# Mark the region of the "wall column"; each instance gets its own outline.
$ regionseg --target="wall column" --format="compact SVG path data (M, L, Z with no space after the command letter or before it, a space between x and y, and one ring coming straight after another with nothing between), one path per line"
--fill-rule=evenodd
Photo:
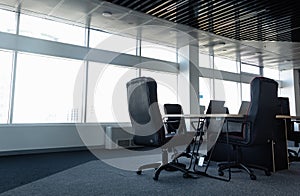
M190 44L182 47L178 49L178 61L179 65L178 86L178 91L179 101L182 105L184 109L184 113L189 114L200 114L199 107L199 71L198 67L199 63L198 57L199 59L198 43L194 43L193 46L190 42Z

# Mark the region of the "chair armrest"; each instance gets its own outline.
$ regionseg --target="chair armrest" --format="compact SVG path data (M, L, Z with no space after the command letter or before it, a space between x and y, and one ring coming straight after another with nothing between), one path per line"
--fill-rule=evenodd
M251 126L251 122L246 120L246 118L230 118L229 120L228 118L224 124L222 131L222 132L226 132L227 129L228 131L228 133L232 132L239 133L237 132L242 132L244 126L248 126L248 128Z
M245 118L240 118L242 119L228 119L226 124L225 122L224 124L221 135L219 141L223 143L240 144L247 144L250 140L250 131L252 122L245 120ZM228 130L228 132L225 131ZM228 139L227 137L228 135Z

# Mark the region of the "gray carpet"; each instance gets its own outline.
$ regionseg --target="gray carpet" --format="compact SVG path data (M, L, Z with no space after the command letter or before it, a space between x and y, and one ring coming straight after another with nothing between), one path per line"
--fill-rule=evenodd
M257 177L257 181L250 180L247 174L243 172L233 173L231 181L227 182L214 179L202 176L196 179L187 179L182 177L182 173L178 172L169 172L163 171L160 176L158 181L154 181L152 178L154 170L148 170L139 176L132 171L126 171L114 168L98 160L94 160L44 178L16 188L12 189L1 194L1 196L14 195L22 196L47 195L55 196L64 195L79 196L88 195L279 195L300 195L300 163L292 163L289 170L285 170L274 173L270 176L265 176L263 171L255 170Z

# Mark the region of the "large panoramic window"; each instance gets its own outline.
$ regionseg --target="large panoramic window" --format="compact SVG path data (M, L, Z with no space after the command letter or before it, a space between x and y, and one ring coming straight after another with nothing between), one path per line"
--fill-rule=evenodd
M238 62L227 59L218 57L214 57L214 69L230 72L237 73L239 73L238 66L237 67L237 63Z
M142 40L141 49L141 56L146 57L162 60L173 62L177 62L177 53L176 48L173 48L149 42L143 41Z
M242 92L242 100L245 101L250 101L251 99L250 84L244 83L242 83L241 94Z
M14 12L3 10L0 9L0 31L10 33L16 33L16 19L15 12Z
M212 98L211 92L212 83L212 79L208 78L199 77L199 93L200 91L199 97L199 101L200 105L205 106L205 108L206 110L208 106L210 101Z
M118 35L111 34L101 31L91 30L90 33L90 38L89 47L94 48L123 53L134 55L136 55L136 39L126 37Z
M199 67L211 68L210 60L211 56L206 54L199 53Z
M279 80L280 76L279 78L280 74L278 69L268 68L264 67L263 69L263 73L264 77L270 78L275 80Z
M82 104L81 106L82 92L82 87L81 82L83 73L79 71L84 62L80 61L58 58L47 56L42 56L30 54L20 53L17 60L16 87L13 117L13 123L47 123L70 122L81 122Z
M87 122L130 122L128 111L127 96L127 92L126 83L133 78L137 77L137 69L119 66L90 62L89 65L88 90L87 113Z
M258 66L246 64L244 63L242 63L241 66L241 72L255 74L259 75L260 73L260 68Z
M0 66L0 123L8 123L9 107L10 92L12 69L12 67L13 53L9 51L1 51L0 49L0 57L1 61Z
M49 40L54 41L72 44L76 45L80 45L84 46L85 44L85 30L84 28L59 22L54 21L26 15L22 14L20 18L20 34L26 36Z
M215 94L215 99L218 100L224 100L225 102L225 106L228 107L230 113L234 114L238 113L238 111L240 107L241 101L240 90L239 86L240 84L236 82L227 81L221 80L217 80L216 78L215 82L215 86L214 90Z

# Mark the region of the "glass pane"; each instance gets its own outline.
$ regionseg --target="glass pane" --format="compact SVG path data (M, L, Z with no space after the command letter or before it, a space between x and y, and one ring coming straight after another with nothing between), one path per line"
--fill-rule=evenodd
M211 85L212 79L200 77L199 80L199 90L200 92L199 97L199 101L200 105L205 106L205 108L206 110L208 106L211 99L212 99L211 90Z
M84 28L59 22L54 21L46 19L39 18L22 14L20 18L20 35L22 35L48 40L66 43L84 46L85 42L85 30Z
M9 107L10 92L11 82L12 66L13 54L12 52L0 51L0 57L1 61L0 66L0 123L8 123Z
M263 70L264 77L270 78L275 80L279 80L279 74L280 76L279 70L275 69L268 68L264 67Z
M137 77L137 69L125 67L103 64L91 62L89 64L88 91L87 114L87 122L130 122L128 111L127 96L127 92L126 83L130 80Z
M141 56L146 57L162 60L173 62L177 62L177 53L176 48L173 48L165 46L144 41L142 41L141 48Z
M211 68L210 61L210 56L208 55L199 53L199 67Z
M242 63L241 66L241 72L250 73L259 75L260 73L260 68L254 65L251 65Z
M92 48L107 50L116 52L129 54L134 55L136 55L136 39L134 39L122 36L110 34L105 32L93 30L91 30L90 35L90 41L89 46Z
M235 82L220 80L215 79L215 90L214 88L215 95L215 99L218 100L224 100L225 102L225 107L228 107L230 113L233 114L237 114L239 110L241 102L239 87L239 83Z
M237 62L235 61L230 60L218 57L214 57L214 69L225 71L229 72L238 73Z
M0 31L4 32L11 33L15 34L16 32L16 24L15 13L10 11L2 10L0 8Z
M242 87L241 91L242 95L242 100L245 101L250 101L251 99L250 84L244 83L242 83Z
M46 56L42 56L27 54L19 54L17 62L16 85L13 119L13 123L37 123L70 122L81 122L81 116L82 106L81 102L82 97L77 95L82 95L82 85L80 83L82 80L82 72L79 72L83 62L79 61L57 58ZM74 86L77 79L79 84L79 85Z

